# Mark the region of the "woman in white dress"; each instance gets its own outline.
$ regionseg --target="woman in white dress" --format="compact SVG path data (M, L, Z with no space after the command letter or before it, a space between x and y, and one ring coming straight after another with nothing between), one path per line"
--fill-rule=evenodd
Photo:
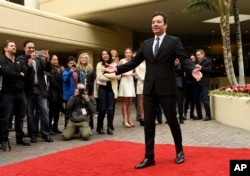
M134 127L134 125L131 119L131 110L132 100L135 96L134 77L136 74L133 69L130 71L126 72L121 75L121 78L119 86L119 97L122 97L122 106L123 122L123 126L128 128L133 127ZM120 60L119 65L124 64L132 59L132 49L128 48L126 48L125 51L124 56L125 54L125 58Z
M136 70L137 80L137 86L136 90L137 90L136 94L138 95L138 99L139 103L138 105L140 118L139 121L141 126L144 126L144 117L143 100L143 88L145 75L146 69L146 65L144 60L137 68L136 66L135 72Z

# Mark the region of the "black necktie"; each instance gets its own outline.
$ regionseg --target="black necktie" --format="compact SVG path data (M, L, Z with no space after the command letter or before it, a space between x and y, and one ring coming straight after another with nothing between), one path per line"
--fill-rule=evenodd
M158 36L156 39L156 42L154 50L154 54L156 57L159 49L159 42L160 38Z

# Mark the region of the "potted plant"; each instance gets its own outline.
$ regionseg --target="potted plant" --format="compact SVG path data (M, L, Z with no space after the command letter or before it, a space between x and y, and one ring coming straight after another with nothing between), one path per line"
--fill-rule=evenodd
M216 120L224 124L244 129L249 130L250 130L250 120L249 116L250 112L250 84L248 84L244 86L238 86L232 85L228 86L224 86L218 89L209 92L210 96L210 102L212 117Z

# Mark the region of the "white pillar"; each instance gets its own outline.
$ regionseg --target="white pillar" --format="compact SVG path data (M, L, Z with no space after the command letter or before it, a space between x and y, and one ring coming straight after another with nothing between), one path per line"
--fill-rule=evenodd
M35 9L39 9L40 8L39 5L39 0L24 0L24 6L27 7L34 8Z

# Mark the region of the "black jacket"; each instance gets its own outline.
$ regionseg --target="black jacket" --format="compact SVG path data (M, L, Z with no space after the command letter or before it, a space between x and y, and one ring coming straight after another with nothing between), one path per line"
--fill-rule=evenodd
M92 115L96 113L96 102L94 97L90 96L89 97L90 101L87 102L83 100L80 96L71 96L70 100L67 102L66 109L66 113L69 114L70 114L70 120L77 123L77 122L88 121L91 119ZM86 110L86 114L81 113L83 112L82 109L84 109Z
M199 63L202 67L201 70L202 74L202 78L201 79L198 83L200 85L208 86L209 84L210 73L212 70L212 64L211 60L205 57L204 60L203 60Z
M52 69L48 77L49 83L48 100L48 101L53 102L58 101L62 101L63 99L63 82L62 73L57 70L57 68L52 68Z
M47 98L48 96L47 84L46 83L44 74L46 73L44 72L50 72L51 70L50 62L44 62L46 61L42 58L37 57L35 60L36 62L36 67L38 80L40 89L44 98ZM33 95L34 77L34 72L33 67L28 67L28 69L27 73L25 77L25 89L26 97L34 96ZM24 55L22 55L18 57L26 62L26 56Z
M25 63L22 59L16 58L14 63L10 60L4 55L0 57L0 73L2 76L2 93L17 94L22 91L24 90L25 82L25 77L20 74L20 72L23 72L26 76L27 71L27 68Z

